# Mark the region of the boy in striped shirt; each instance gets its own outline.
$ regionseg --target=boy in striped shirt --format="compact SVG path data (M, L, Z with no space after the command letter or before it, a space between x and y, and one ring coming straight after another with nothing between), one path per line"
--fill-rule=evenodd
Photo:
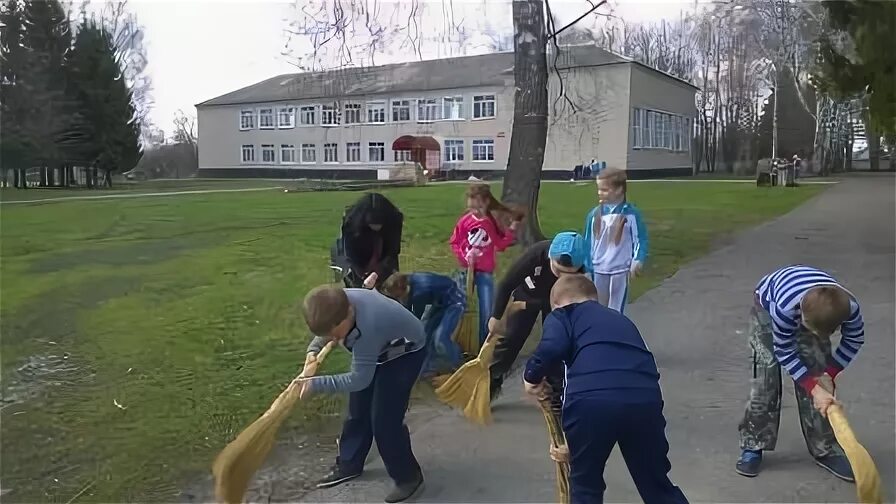
M827 273L812 267L796 265L782 268L764 277L755 289L755 301L751 312L750 343L752 350L752 374L750 398L742 421L739 426L742 453L735 468L739 474L749 477L758 476L763 450L774 450L777 439L781 404L781 366L787 371L794 381L801 426L809 450L818 465L845 481L854 481L852 469L837 442L826 416L828 407L834 402L834 379L852 360L864 342L864 325L856 298ZM842 338L832 353L831 337L839 328Z

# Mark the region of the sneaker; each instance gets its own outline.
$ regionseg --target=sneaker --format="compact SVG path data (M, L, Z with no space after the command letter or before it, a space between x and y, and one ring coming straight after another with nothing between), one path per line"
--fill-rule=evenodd
M389 503L396 503L403 502L415 496L423 487L424 480L422 472L418 472L417 478L409 482L395 485L392 491L385 497L384 502Z
M735 471L739 474L746 477L754 477L758 476L762 459L762 450L744 450L741 455L736 464Z
M334 487L358 477L362 474L362 471L348 471L342 468L338 465L334 465L330 473L318 481L316 487L321 489Z
M854 482L855 478L850 464L848 460L844 455L835 454L831 454L826 456L814 459L817 465L825 469L837 477L848 482Z

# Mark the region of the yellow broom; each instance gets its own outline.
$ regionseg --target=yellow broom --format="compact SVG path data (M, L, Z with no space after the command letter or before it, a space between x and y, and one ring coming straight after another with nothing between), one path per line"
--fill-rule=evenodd
M476 358L466 363L446 379L439 384L435 390L436 396L444 403L461 410L466 418L474 422L483 425L491 423L492 419L490 405L490 375L489 368L492 362L495 348L503 332L503 328L499 328L494 332L490 333ZM502 318L503 321L514 312L525 306L525 302L513 301Z
M879 504L883 502L879 473L872 458L865 448L859 443L849 425L841 406L834 403L828 410L828 417L837 440L842 447L853 470L856 482L856 487L858 502L862 504Z
M470 261L467 268L466 277L466 309L462 317L454 336L454 340L466 355L475 355L480 351L479 332L479 318L477 306L474 296L474 285L475 271L472 261Z
M282 423L289 414L298 400L301 392L301 387L298 381L293 381L275 400L265 413L242 431L234 440L225 447L215 459L212 469L215 479L215 493L219 502L230 504L237 504L241 503L252 477L262 464L273 446L278 431ZM335 344L331 340L319 353L299 377L313 376Z
M558 417L553 410L550 397L539 399L538 403L543 413L547 426L552 446L557 448L566 444L565 436L559 422ZM559 504L569 504L569 462L556 462L557 490Z

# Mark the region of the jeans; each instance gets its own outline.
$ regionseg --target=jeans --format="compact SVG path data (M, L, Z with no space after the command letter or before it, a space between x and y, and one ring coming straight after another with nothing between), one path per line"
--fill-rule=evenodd
M349 394L349 409L340 438L337 463L345 472L360 473L374 439L389 476L398 484L413 481L421 470L411 448L409 432L404 422L411 392L426 357L425 348L378 365L372 382L366 389Z
M483 344L488 334L488 320L490 319L494 301L494 291L495 289L493 273L480 272L476 271L474 278L474 284L478 299L479 325L479 331L480 345Z
M423 319L424 326L427 337L427 348L428 356L423 367L423 374L444 370L454 370L460 365L463 356L460 348L452 338L462 317L465 310L465 303L458 302L445 306L434 305L429 308Z

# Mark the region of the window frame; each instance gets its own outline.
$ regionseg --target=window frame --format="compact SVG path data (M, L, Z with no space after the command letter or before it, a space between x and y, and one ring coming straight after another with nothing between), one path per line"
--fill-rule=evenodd
M300 143L300 164L306 165L310 165L317 164L317 149L315 143ZM313 160L306 160L306 148L310 147L310 150L313 154Z
M446 96L441 99L442 116L442 120L449 121L463 121L467 119L464 116L464 104L465 100L463 95L456 95L452 96ZM457 117L451 116L445 112L449 110L458 114ZM448 107L449 102L451 105L450 110Z
M350 164L355 164L362 163L363 161L361 146L361 142L346 142L346 159L345 163ZM350 148L355 147L357 148L357 160L351 161Z
M363 124L365 118L363 114L364 110L363 103L351 101L342 103L342 119L341 124L346 125L354 125ZM349 122L349 110L357 113L357 121Z
M491 163L495 162L495 139L479 138L471 140L471 161L474 163ZM486 147L486 154L490 151L491 155L491 159L476 159L477 147Z
M280 164L287 165L294 165L298 164L296 148L295 144L285 144L281 143L279 149L279 158ZM292 161L284 161L283 155L284 151L292 151Z
M319 109L320 111L320 125L324 127L336 127L340 125L340 120L339 113L340 109L338 104L335 103L330 105L321 104ZM325 122L325 118L330 114L333 122Z
M368 163L375 164L381 164L386 162L385 153L385 142L378 142L368 141L367 144L368 149L367 156ZM375 145L379 146L382 150L381 160L373 160L370 155L372 151L372 149L376 148Z
M333 142L323 143L323 155L322 164L339 164L339 158L338 154L339 148L339 144ZM327 161L327 154L330 147L334 159L330 161Z
M458 164L466 162L465 155L465 140L463 139L450 138L443 141L444 158L442 163L451 164ZM449 159L449 153L454 153L453 159Z
M367 111L367 124L386 124L387 114L387 101L370 101L366 103ZM371 106L378 106L382 114L382 121L371 121L371 112L377 110Z
M318 125L319 113L319 106L315 104L310 105L305 105L298 107L299 116L298 125L302 127L309 127ZM311 115L312 122L308 123L304 122L305 114L310 111Z
M295 110L296 110L294 106L288 105L290 106L285 106L277 107L276 113L277 117L277 129L293 129L295 126ZM281 119L284 117L281 115L283 111L288 111L290 120L287 125L283 125Z
M415 119L412 114L413 111L412 100L408 99L399 98L390 100L390 115L393 123L400 123L411 122ZM396 104L400 104L398 106L402 108L406 108L408 117L407 119L396 119L395 112ZM407 105L400 105L405 103Z
M641 109L636 107L633 108L632 125L632 148L638 150L642 149L642 138L641 115Z
M276 113L276 107L258 107L258 130L271 130L276 129L277 120ZM271 112L270 113L271 122L270 126L262 126L262 120L263 112L261 112L266 110Z
M254 144L241 144L241 148L240 153L241 164L256 164L256 148ZM251 159L246 161L245 155L248 147L248 153L251 153Z
M239 116L239 131L249 131L255 129L257 122L257 111L253 109L241 109ZM251 119L251 125L247 127L243 125L243 119L247 117Z
M261 164L272 165L277 163L277 148L276 144L261 144L260 147L261 154L260 161ZM265 152L270 150L271 154L271 161L265 161Z
M494 93L484 93L486 94L473 95L471 102L471 120L486 120L495 119L497 116L497 95ZM482 115L477 116L476 111L478 104L480 109L480 114L483 108L487 103L491 103L492 111L491 109L492 115L488 116ZM476 101L478 97L480 100Z
M432 123L440 120L440 110L441 104L438 98L418 98L416 101L416 111L417 123ZM430 116L429 112L434 112L433 117L428 117ZM427 114L420 114L425 111Z

